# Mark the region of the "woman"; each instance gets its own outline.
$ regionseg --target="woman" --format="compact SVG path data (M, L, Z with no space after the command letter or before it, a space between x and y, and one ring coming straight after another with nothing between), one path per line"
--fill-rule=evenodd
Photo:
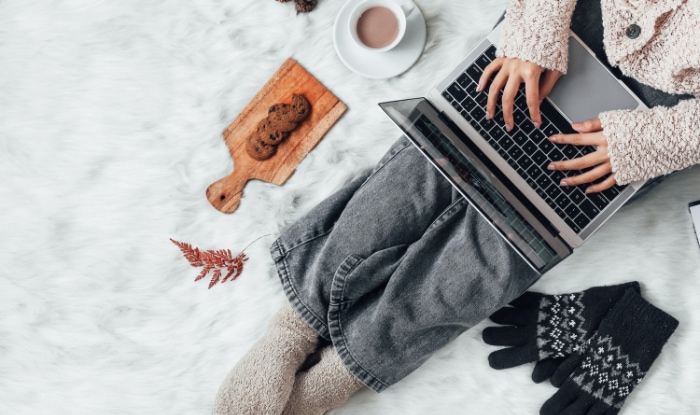
M343 403L354 392L365 386L380 392L412 372L441 347L522 293L538 277L406 140L399 140L371 173L354 180L294 224L273 244L272 254L290 304L275 316L266 334L236 366L219 389L214 412L218 414L321 414ZM567 40L569 25L603 60L607 59L625 75L624 80L650 106L656 106L650 111L613 111L601 114L599 119L573 125L582 134L552 137L553 142L598 146L597 151L575 160L552 160L551 169L586 170L583 174L565 178L562 185L586 185L591 193L614 185L660 176L700 162L700 52L700 0L603 0L602 6L593 0L512 0L506 14L503 43L493 64L487 68L480 84L483 89L492 75L487 111L493 117L501 88L505 127L512 126L512 104L514 92L524 82L532 121L539 122L539 104L567 67ZM316 349L320 349L320 360L305 371L298 370Z

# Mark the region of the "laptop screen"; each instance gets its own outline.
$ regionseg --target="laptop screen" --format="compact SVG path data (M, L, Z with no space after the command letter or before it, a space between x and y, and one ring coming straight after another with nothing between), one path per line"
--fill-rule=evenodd
M404 131L412 142L431 162L471 203L517 251L524 258L540 272L544 272L562 259L546 241L523 217L501 192L497 181L476 154L461 141L448 138L430 118L423 106L430 105L424 98L419 98L379 104L389 117Z

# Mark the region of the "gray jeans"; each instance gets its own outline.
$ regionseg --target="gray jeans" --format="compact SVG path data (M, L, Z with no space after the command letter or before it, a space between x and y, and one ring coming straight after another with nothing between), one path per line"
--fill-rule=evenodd
M416 369L436 351L520 294L539 277L527 265L406 139L402 138L394 144L375 169L347 185L286 230L272 246L271 251L287 297L304 320L322 337L332 342L348 369L367 386L378 392L395 383Z

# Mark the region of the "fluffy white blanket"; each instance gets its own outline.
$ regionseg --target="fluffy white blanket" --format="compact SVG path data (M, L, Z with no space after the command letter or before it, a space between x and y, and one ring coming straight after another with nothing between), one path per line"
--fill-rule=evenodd
M373 165L399 134L374 103L423 94L487 32L505 7L505 0L468 1L416 0L428 20L428 41L422 58L405 75L389 80L366 80L345 68L333 50L332 26L343 0L322 0L314 13L296 15L292 5L268 0L132 0L114 1L56 0L1 0L0 9L0 414L208 414L223 376L261 334L266 322L285 299L267 250L275 235L359 172ZM622 210L586 246L533 287L550 293L575 291L598 285L639 279L645 297L680 320L680 326L644 381L628 400L624 414L700 414L697 386L700 375L700 314L695 303L700 293L700 249L692 231L686 203L700 198L700 171L692 168L673 177L642 200ZM232 171L233 164L220 134L281 64L289 56L294 57L348 105L349 111L305 160L284 187L250 181L238 211L226 216L211 207L204 196L205 187ZM534 414L555 389L549 384L534 385L529 379L531 364L503 372L490 369L486 357L493 349L480 340L484 322L439 352L420 369L384 393L360 392L333 414ZM207 289L207 281L192 282L196 274L168 238L189 242L203 249L229 248L236 252L257 236L273 234L247 249L250 258L240 279Z

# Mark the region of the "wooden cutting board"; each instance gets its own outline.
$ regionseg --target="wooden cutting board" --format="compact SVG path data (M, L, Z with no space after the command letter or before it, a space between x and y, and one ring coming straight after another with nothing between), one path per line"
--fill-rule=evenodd
M226 177L210 185L206 191L207 198L214 207L223 213L231 213L238 208L245 184L250 180L255 179L281 185L289 178L303 158L311 151L347 108L342 102L294 60L289 58L285 62L223 133L224 139L234 161L234 171ZM267 160L259 161L250 157L246 151L245 145L247 137L255 130L259 122L267 117L269 107L277 103L291 103L294 93L304 95L312 106L310 116L293 130L289 137L278 146L276 154Z

